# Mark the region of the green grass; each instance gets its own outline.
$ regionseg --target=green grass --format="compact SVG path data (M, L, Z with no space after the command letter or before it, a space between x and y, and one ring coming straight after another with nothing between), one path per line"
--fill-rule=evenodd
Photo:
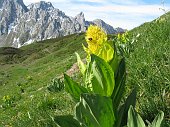
M54 115L65 114L71 113L74 105L69 96L63 91L56 93L52 93L47 90L47 86L53 78L55 78L61 75L72 66L72 64L76 62L76 58L74 52L76 51L82 55L80 56L85 56L81 44L85 42L84 38L84 34L77 34L55 39L46 40L41 42L37 42L19 49L11 48L0 48L0 62L1 66L0 71L0 105L4 105L3 99L2 101L3 96L9 95L13 99L13 104L6 108L0 108L0 125L4 126L6 125L10 125L18 127L20 126L22 127L26 125L32 127L53 125L53 119ZM31 118L29 118L29 113L30 115Z
M76 61L76 57L74 53L76 50L84 59L85 55L81 44L85 42L84 34L75 34L70 36L38 42L19 48L21 49L9 48L0 48L0 122L0 126L10 125L16 127L21 127L26 126L30 127L49 126L56 126L52 119L56 115L71 114L73 111L74 104L70 97L64 90L57 92L52 92L48 91L47 86L51 81L53 79L60 76L70 68ZM129 32L131 39L136 38L136 39L133 44L130 54L126 56L127 70L127 93L131 90L136 87L138 91L137 104L136 108L144 120L152 121L160 109L165 112L165 119L163 127L170 127L170 54L170 13L167 13L158 20L154 20L153 22L144 24L136 28ZM2 99L2 98L8 94L11 98L12 104L7 105ZM79 74L77 78L80 79ZM140 34L137 38L135 37ZM6 106L6 108L2 107Z
M127 59L127 74L128 72L127 80L127 84L129 89L131 89L135 87L137 87L138 91L138 95L137 108L142 117L146 120L152 121L157 113L161 110L164 111L165 115L165 122L163 126L164 127L170 127L170 13L168 13L150 23L146 23L139 27L134 29L135 30L130 31L130 34L135 37L139 34L140 34L136 41L136 42L133 43L133 50Z

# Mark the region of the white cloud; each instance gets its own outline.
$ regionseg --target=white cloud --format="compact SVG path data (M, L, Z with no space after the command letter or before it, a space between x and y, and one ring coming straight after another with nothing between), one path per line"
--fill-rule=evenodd
M78 0L76 1L85 2L105 2L107 0Z
M115 0L67 0L46 0L47 2L50 1L54 6L54 7L58 8L64 12L67 14L65 15L73 16L73 17L79 13L80 11L84 12L86 20L93 20L97 18L103 19L106 22L110 24L115 27L121 27L129 29L131 29L145 22L151 21L152 20L158 17L164 13L160 8L164 7L158 4L152 5L143 4L141 0ZM93 2L101 3L97 6L94 6L94 4L88 4L86 2ZM36 2L40 0L35 0L30 2L30 0L24 0L25 3L28 4L32 2ZM170 9L170 5L166 5L164 8L167 10Z
M74 16L81 11L83 11L87 20L92 20L98 18L100 18L109 23L115 27L121 27L129 29L133 28L145 22L151 21L152 20L158 17L164 13L163 11L159 9L162 6L158 5L140 5L136 6L132 5L112 5L96 6L84 5L82 4L78 6L74 5L70 6L70 4L66 5L66 3L63 8L61 5L59 9L63 10L66 14L73 16ZM69 8L69 10L67 9L64 8Z

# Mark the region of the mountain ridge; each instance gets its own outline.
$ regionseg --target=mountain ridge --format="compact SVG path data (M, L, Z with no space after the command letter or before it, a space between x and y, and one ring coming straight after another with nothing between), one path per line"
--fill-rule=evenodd
M97 25L101 27L109 34L116 33L124 30L120 28L118 29L114 28L110 25L106 23L102 20L101 19L97 19L92 21L87 21L86 22L85 17L83 12L81 12L74 17L68 16L62 11L56 8L54 8L51 2L40 1L40 2L31 4L26 7L22 0L3 0L0 4L0 47L8 46L11 47L19 47L38 41L64 36L72 34L77 33L85 32L88 26L91 24Z

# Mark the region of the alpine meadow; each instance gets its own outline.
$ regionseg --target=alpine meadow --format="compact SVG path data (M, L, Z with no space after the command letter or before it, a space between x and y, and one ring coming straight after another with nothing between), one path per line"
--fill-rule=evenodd
M80 21L88 23L87 30L75 28L82 27L78 21L79 18L71 19L59 11L58 12L71 23L69 30L74 26L75 31L67 31L64 26L59 29L65 30L67 34L60 35L58 32L53 38L45 38L46 34L42 33L43 38L30 44L23 43L20 47L16 46L6 47L0 47L0 127L90 127L170 127L170 11L150 22L147 22L129 31L120 28L114 29L109 25L100 20L92 22L83 20ZM11 36L18 36L14 32ZM106 29L107 27L112 33L108 32ZM102 22L104 26L98 26ZM80 17L85 16L81 13ZM52 6L48 4L52 10ZM29 30L29 38L31 37ZM52 33L49 36L56 34ZM12 42L7 43L12 45Z

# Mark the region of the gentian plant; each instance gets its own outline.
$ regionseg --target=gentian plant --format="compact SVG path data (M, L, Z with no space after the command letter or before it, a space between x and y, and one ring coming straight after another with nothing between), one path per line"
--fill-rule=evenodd
M123 101L125 89L126 70L125 63L125 58L121 55L118 54L117 49L113 41L108 40L107 35L102 29L97 26L90 25L86 33L86 37L85 38L87 43L87 47L83 45L84 49L87 53L86 64L82 62L82 61L78 53L76 53L78 65L83 78L82 82L80 83L75 82L72 78L65 74L64 75L65 90L69 93L75 102L77 103L75 107L74 115L56 116L54 120L59 127L125 127L144 127L146 126L144 122L134 109L136 101L136 90L133 90L129 96ZM148 124L148 127L160 127L163 119L164 113L160 112L156 117L153 122Z

